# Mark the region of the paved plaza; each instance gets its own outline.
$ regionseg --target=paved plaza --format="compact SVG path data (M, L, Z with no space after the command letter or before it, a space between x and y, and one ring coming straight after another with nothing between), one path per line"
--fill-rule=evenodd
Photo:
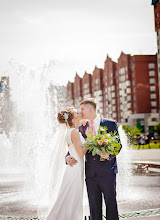
M127 219L134 220L132 219L143 220L156 220L160 219L160 176L159 169L155 169L157 170L151 175L133 175L132 180L130 187L132 191L132 197L122 200L118 200L118 205L119 209L120 219ZM15 174L13 172L9 174L5 173L0 173L0 219L12 219L3 217L24 216L36 216L36 206L29 204L33 198L31 198L26 193L23 197L21 192L23 185L23 173ZM132 150L132 161L145 161L160 162L160 149L148 150ZM84 213L88 216L89 214L89 210L87 206Z

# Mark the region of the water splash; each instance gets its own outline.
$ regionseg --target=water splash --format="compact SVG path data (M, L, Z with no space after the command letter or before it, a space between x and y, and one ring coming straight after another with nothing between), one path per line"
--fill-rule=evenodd
M125 133L121 125L120 125L118 129L122 146L122 148L120 152L117 156L118 171L117 178L117 197L118 201L128 200L130 198L132 190L131 186L132 178L132 169L131 165L132 157L132 150L129 146L129 142Z
M35 199L38 198L38 193L43 182L46 172L43 168L47 166L47 159L49 152L49 145L57 125L57 121L56 119L58 110L65 106L65 88L56 84L54 77L55 72L54 68L56 63L52 60L47 64L44 65L37 70L28 70L23 64L19 64L11 60L8 66L7 75L9 79L9 96L5 98L12 102L12 125L9 130L8 137L4 134L0 135L0 139L3 144L1 145L0 152L1 165L10 169L13 167L15 173L19 168L19 172L25 173L23 177L25 182L24 187L25 192L31 190ZM23 191L21 197L25 196Z

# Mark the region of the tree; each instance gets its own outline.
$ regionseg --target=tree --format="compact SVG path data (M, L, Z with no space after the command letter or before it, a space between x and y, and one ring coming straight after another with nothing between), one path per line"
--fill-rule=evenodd
M160 122L158 122L155 126L155 130L158 134L160 137Z
M128 139L129 139L130 143L133 143L135 139L134 140L135 136L136 136L141 134L141 130L139 128L138 129L136 125L133 129L131 126L123 125L122 126L122 127L126 134Z

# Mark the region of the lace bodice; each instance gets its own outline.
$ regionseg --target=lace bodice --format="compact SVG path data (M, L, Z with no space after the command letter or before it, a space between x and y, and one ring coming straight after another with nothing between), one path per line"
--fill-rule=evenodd
M69 146L69 149L68 147L70 155L74 157L76 159L83 159L81 158L80 158L72 142L71 137L71 132L76 128L72 128L68 129L66 136L66 140ZM80 139L83 145L85 142L85 140L80 132L79 131Z

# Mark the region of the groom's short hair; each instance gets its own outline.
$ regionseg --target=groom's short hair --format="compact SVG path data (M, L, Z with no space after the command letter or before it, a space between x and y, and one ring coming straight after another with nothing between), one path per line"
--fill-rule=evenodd
M97 104L94 98L90 98L83 100L78 104L80 105L85 104L83 105L90 104L96 111Z

